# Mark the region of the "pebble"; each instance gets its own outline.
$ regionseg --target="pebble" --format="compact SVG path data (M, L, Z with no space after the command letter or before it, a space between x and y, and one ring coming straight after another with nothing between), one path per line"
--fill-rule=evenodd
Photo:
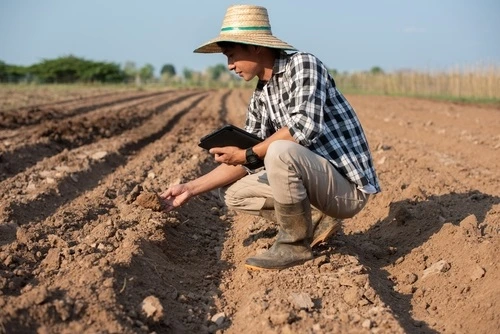
M152 318L157 321L161 319L164 315L164 310L162 305L159 300L156 296L150 295L143 300L141 305L142 309L142 310L146 315L148 318Z
M432 265L428 268L423 271L422 279L424 279L435 274L447 272L451 267L450 263L444 260L440 260Z
M404 278L404 283L411 284L415 283L418 279L418 276L416 274L412 273L407 273Z
M343 295L343 298L346 303L352 306L358 305L357 304L361 297L361 294L358 288L354 287L351 287L346 290Z
M224 312L220 312L211 317L211 321L217 325L217 326L221 326L224 322L226 318L226 314Z
M372 326L372 321L369 319L367 319L363 321L361 325L363 328L370 329Z
M108 154L108 152L106 151L99 151L94 153L90 156L92 160L100 160L107 156Z
M475 281L483 277L484 277L485 273L486 273L485 269L478 265L477 264L474 268L470 277L471 281Z
M311 309L315 306L309 294L305 293L290 293L290 298L295 307L299 309Z
M478 222L476 217L473 213L461 221L459 225L464 231L467 235L480 237L481 236L481 232L479 228L478 227Z

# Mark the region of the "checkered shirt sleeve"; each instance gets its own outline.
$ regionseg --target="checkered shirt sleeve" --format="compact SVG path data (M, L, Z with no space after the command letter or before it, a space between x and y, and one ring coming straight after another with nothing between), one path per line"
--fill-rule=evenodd
M330 161L337 169L341 173L360 188L369 192L379 192L380 188L366 137L354 109L336 87L335 82L326 68L319 59L310 54L300 52L290 55L283 52L277 60L273 69L273 75L269 82L265 83L259 82L249 104L246 123L246 130L264 138L269 136L282 127L288 127L291 134L297 142Z

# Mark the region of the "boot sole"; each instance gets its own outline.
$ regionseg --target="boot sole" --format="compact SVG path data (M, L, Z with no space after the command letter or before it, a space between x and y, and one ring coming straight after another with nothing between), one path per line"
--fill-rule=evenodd
M266 268L254 266L245 264L246 269L250 270L259 271L263 270L274 271L278 271L286 268Z
M295 262L287 266L271 268L261 267L256 266L247 264L245 264L245 267L250 270L261 271L259 270L277 271L293 267L299 265L303 264L312 259L307 259L309 260L306 260Z
M310 244L311 248L316 245L323 242L329 238L332 235L336 233L340 230L341 226L340 223L336 223L315 238Z

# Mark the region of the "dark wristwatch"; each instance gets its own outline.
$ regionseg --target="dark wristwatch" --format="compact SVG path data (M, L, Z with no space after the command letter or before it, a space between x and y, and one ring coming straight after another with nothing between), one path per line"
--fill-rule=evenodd
M246 163L244 166L251 169L255 169L263 166L263 162L253 150L253 149L251 146L250 148L246 149L245 156L246 154Z

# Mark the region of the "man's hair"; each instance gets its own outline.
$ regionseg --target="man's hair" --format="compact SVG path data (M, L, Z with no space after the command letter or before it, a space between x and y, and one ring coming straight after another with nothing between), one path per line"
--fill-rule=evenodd
M221 48L223 49L232 48L238 45L245 49L248 47L248 44L233 42L225 41L216 42L218 43L216 44Z

